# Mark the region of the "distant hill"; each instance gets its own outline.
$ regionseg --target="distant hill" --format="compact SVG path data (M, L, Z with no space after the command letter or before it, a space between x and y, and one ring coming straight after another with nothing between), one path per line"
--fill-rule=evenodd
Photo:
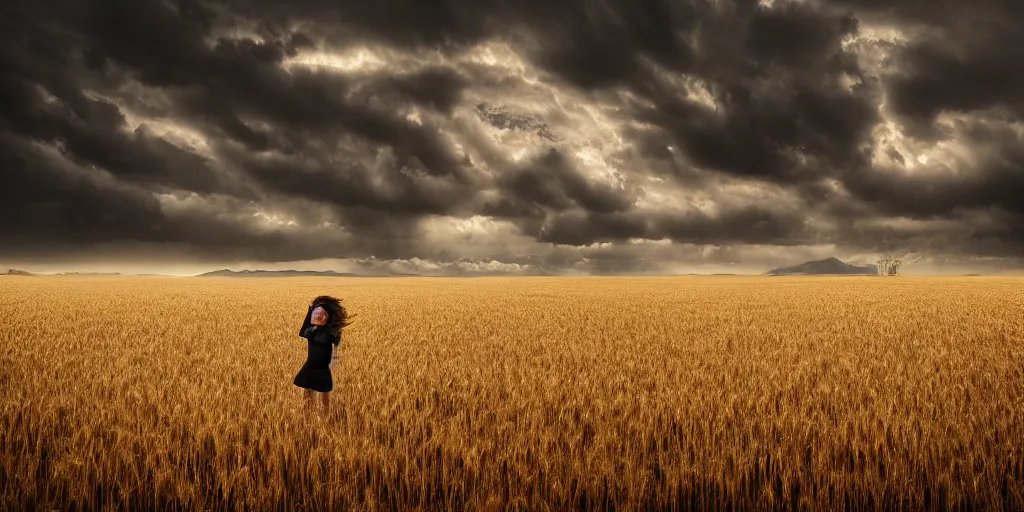
M56 275L63 276L122 276L123 274L119 272L64 272Z
M22 276L34 276L35 274L25 271L11 268L3 275Z
M802 264L790 267L778 268L769 271L768 274L777 276L792 275L877 275L877 267L873 265L857 266L848 264L836 258L832 257L826 259L806 262Z
M349 273L343 273L332 271L311 271L289 270L248 270L234 271L226 269L223 269L201 274L197 277L355 277L357 274Z

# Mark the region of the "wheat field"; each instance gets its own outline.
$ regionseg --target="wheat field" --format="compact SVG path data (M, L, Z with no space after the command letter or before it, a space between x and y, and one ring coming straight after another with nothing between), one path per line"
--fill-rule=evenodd
M0 277L0 510L705 510L1024 509L1024 278L743 277L636 278L323 278ZM305 358L305 341L296 335L309 300L322 292L339 296L356 318L346 332L329 415L306 412L291 380Z

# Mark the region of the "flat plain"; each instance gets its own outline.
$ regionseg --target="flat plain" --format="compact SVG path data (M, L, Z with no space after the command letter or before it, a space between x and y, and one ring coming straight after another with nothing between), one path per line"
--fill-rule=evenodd
M929 509L1024 510L1024 278L885 277L389 278L3 277L0 287L0 510L72 509L341 510ZM339 296L356 319L346 331L330 415L306 413L291 380L305 358L305 342L296 335L310 299L323 293Z

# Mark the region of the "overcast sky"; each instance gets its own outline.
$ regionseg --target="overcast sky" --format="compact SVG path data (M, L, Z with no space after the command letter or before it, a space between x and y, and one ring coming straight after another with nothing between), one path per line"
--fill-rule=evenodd
M1000 0L565 0L230 0L4 0L0 37L0 265L45 269L192 272L222 267L376 269L438 273L607 273L756 271L828 256L872 262L881 250L911 254L926 268L1021 268L1024 235L1024 2Z

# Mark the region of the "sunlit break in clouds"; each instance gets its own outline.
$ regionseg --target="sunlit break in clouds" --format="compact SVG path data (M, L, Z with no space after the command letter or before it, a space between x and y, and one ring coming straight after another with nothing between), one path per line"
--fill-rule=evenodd
M4 4L0 87L0 264L47 270L105 264L142 269L310 268L437 274L604 274L753 271L829 256L872 263L879 253L914 254L922 269L983 267L1006 272L1024 267L1024 31L1024 3L997 0L933 3L904 0L739 0L500 2L490 0L329 2L175 0L47 1L10 0Z

